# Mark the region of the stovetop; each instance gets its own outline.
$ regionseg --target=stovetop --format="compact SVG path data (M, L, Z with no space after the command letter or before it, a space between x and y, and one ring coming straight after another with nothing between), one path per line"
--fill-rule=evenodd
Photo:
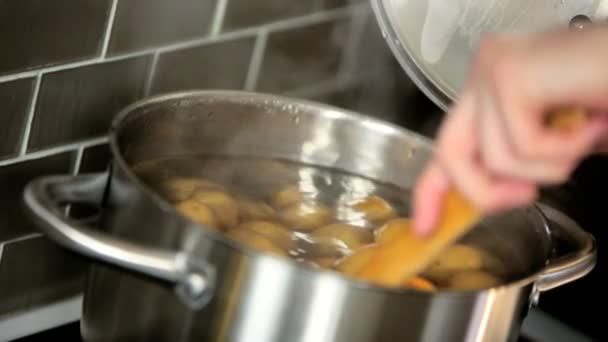
M75 322L56 328L30 336L15 340L12 342L45 342L55 340L65 342L79 342L83 341L80 335L80 329L79 322ZM537 341L524 337L520 337L519 342L535 342Z
M75 342L79 342L83 341L81 337L80 330L80 322L75 322L73 323L67 324L56 328L25 337L13 341L16 342L45 342L50 341Z

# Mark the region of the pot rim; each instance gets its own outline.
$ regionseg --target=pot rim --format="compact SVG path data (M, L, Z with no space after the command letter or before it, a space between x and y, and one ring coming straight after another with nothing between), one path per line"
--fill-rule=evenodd
M142 192L162 210L202 228L201 232L205 237L229 247L237 252L246 254L251 257L271 259L283 264L287 267L295 267L314 276L332 277L346 286L389 295L428 296L439 296L454 299L461 299L473 297L482 294L509 290L517 287L523 288L532 284L539 279L545 269L545 267L523 278L503 283L494 287L482 289L446 289L430 292L406 288L393 288L380 286L366 281L354 279L335 270L321 269L315 269L292 259L261 252L240 244L225 237L222 233L213 231L193 222L178 212L177 209L135 175L120 152L117 139L117 133L121 128L123 123L136 109L157 103L183 98L214 95L229 98L239 97L255 101L259 99L293 103L325 109L335 118L343 117L354 118L363 124L385 130L389 130L396 134L412 136L424 144L432 151L434 149L432 140L418 133L408 130L386 121L361 114L353 111L314 101L285 96L266 93L232 90L187 90L161 94L147 97L139 100L122 109L114 118L109 129L109 143L114 162L125 174L128 179L139 187ZM544 218L538 207L533 204L532 209ZM546 256L546 265L549 261L549 255Z

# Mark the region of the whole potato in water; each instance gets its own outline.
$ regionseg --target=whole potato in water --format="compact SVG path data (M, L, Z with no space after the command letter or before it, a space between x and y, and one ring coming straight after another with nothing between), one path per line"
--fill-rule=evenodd
M231 196L223 192L217 191L197 191L192 195L191 199L204 204L213 210L218 222L225 230L236 226L238 222L238 204Z
M482 261L482 268L498 276L507 276L509 270L505 263L501 259L487 251L483 250L480 250Z
M434 284L430 281L420 276L416 276L406 281L404 285L406 288L410 288L425 291L434 291L436 288Z
M311 237L321 237L334 239L344 244L347 249L354 250L360 248L371 241L370 233L364 229L350 225L337 223L339 224L332 224L323 226L315 230L311 233Z
M327 223L331 220L331 211L326 207L320 204L312 202L300 202L286 208L281 212L281 217L291 229L306 231L311 231Z
M294 205L300 202L304 198L298 187L294 185L284 188L273 195L271 201L272 206L278 209L283 208Z
M453 289L460 289L464 290L481 289L491 288L500 284L500 280L496 277L486 272L482 271L466 271L457 273L450 278L449 283L449 287Z
M337 259L336 258L328 257L317 257L315 258L311 258L310 261L319 267L325 269L332 269L336 263Z
M349 276L356 277L356 275L361 269L365 265L369 262L375 253L377 246L369 245L357 250L352 254L347 256L341 260L337 262L336 269L340 272L344 274Z
M204 189L222 189L218 184L205 180L197 178L189 178L185 177L183 178L173 178L162 182L160 186L161 190L165 197L167 197L170 202L179 202L190 198L197 190Z
M479 250L472 247L461 244L457 244L450 247L443 253L437 259L424 273L426 275L439 281L445 281L446 279L459 272L466 271L478 270L482 268L483 264L482 256Z
M267 238L275 244L287 250L292 249L295 244L295 237L292 231L281 225L273 222L265 221L251 221L242 224L238 226L237 230L248 230L254 232Z
M217 230L218 226L217 220L213 211L208 207L200 202L196 201L190 199L183 201L176 205L177 210L187 217L191 220L197 223L205 226L212 229Z
M227 237L257 251L283 257L287 256L286 251L276 245L269 239L261 235L249 230L243 229L236 229L229 231L226 235Z
M272 219L277 215L274 209L268 205L262 202L255 201L244 197L240 197L237 199L239 211L239 216L242 221L253 220L263 220Z
M378 196L373 195L356 201L351 205L352 209L360 213L368 220L374 222L385 221L394 217L395 217L396 213L394 209L387 201L382 198Z
M135 163L132 167L132 171L139 177L147 179L151 178L154 179L163 175L164 169L160 160L150 160L146 161L142 161Z
M375 241L380 244L384 244L389 242L393 240L398 236L401 231L410 230L412 225L412 220L407 218L399 218L397 219L393 219L387 222L379 228L374 232L375 237Z

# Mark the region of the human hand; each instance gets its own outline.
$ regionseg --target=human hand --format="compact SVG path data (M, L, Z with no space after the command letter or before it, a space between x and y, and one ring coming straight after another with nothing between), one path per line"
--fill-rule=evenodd
M442 196L452 187L458 189L462 195L483 213L492 213L530 203L536 199L538 186L558 184L566 181L581 159L594 151L600 141L608 136L608 117L602 113L608 111L608 28L594 27L581 32L561 30L526 36L490 36L482 44L458 102L448 113L439 131L434 156L419 180L414 192L414 230L422 235L431 232L440 213ZM546 114L553 109L582 105L591 115L583 126L572 132L555 131L545 125Z

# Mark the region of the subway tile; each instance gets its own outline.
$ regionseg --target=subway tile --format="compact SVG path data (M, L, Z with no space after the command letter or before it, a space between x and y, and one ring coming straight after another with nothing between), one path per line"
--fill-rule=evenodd
M259 75L257 89L266 92L283 92L291 90L318 82L334 78L340 69L343 56L345 52L343 48L350 35L350 29L349 20L341 19L339 20L319 23L308 26L294 28L289 30L273 32L269 35L261 69Z
M108 143L100 145L89 147L84 150L78 173L80 174L89 173L107 172L110 160L111 160L111 152ZM77 219L90 219L96 217L99 213L98 207L85 204L72 204L70 208L70 216Z
M118 2L109 48L109 54L117 54L161 45L182 40L205 36L209 33L212 23L217 0L174 0L170 1L164 0L128 0Z
M258 0L254 1L248 0L229 0L226 9L222 30L227 31L265 24L271 22L314 13L318 11L340 7L356 2L361 2L358 0L300 0L296 1L274 0Z
M85 59L99 55L110 6L111 0L80 1L74 0L55 0L51 1L29 0L19 0L17 1L0 1L0 40L3 46L0 56L0 74Z
M0 170L0 189L2 189L0 200L0 242L15 238L30 233L38 231L29 219L29 215L23 206L22 201L24 186L31 180L41 175L54 174L65 174L69 172L70 166L72 161L73 153L63 153L58 155L22 162L1 167Z
M0 117L2 120L0 127L0 159L15 156L18 152L22 135L24 131L28 110L30 106L32 89L33 89L33 78L27 78L9 82L0 83Z
M158 62L151 93L160 93L178 90L199 88L232 89L242 89L245 83L255 41L253 36L234 40L222 41L193 48L175 51L161 55Z
M28 150L30 151L98 136L105 135L111 121L119 110L142 97L146 78L148 73L149 57L139 57L130 59L94 65L52 73L43 77L36 110L31 130Z
M103 172L106 171L108 166L111 159L111 152L108 144L104 144L100 145L94 146L85 149L83 155L79 172L82 173Z
M51 303L78 294L83 290L87 264L84 258L62 248L42 236L34 238L10 243L4 245L2 256L0 260L0 316Z
M305 15L313 12L314 8L314 0L301 0L295 1L273 0L259 0L255 1L245 0L229 0L226 9L222 30L227 31L264 24L270 22L297 16Z

